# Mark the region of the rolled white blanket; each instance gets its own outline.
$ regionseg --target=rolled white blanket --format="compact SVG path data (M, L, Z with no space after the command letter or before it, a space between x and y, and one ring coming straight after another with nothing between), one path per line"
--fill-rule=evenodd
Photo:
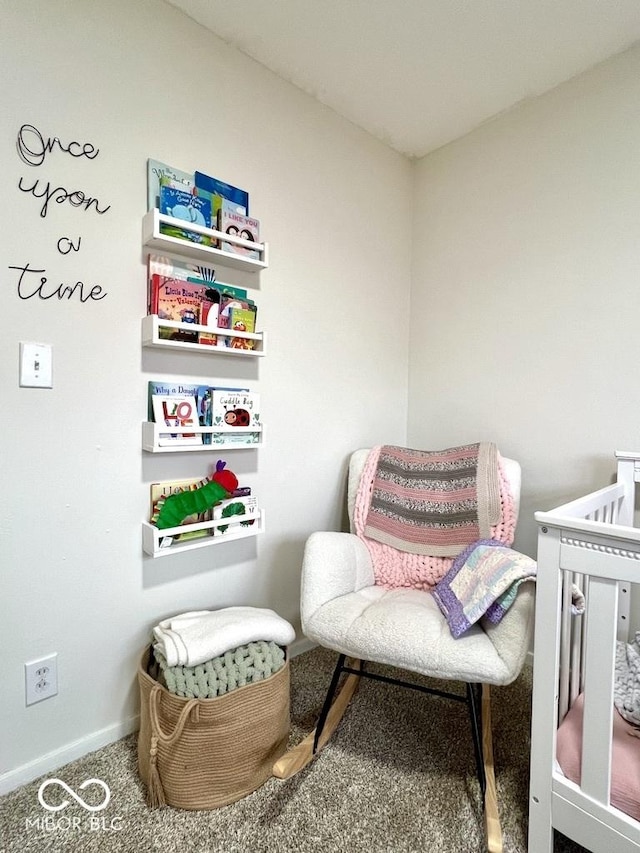
M223 654L230 649L252 642L261 640L274 642L282 646L287 646L296 638L293 626L272 610L245 606L235 606L212 611L193 611L178 615L162 621L153 629L154 647L166 660L168 666L195 666Z

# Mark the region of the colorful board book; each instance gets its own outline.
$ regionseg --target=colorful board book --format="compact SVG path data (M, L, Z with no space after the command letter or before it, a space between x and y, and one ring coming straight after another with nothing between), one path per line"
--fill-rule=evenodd
M252 300L236 298L227 294L222 294L219 310L218 320L219 328L232 329L235 315L235 322L246 327L245 329L239 328L240 331L255 331L257 323L257 306ZM222 345L242 349L254 349L256 340L228 336L221 339ZM237 311L247 311L251 314L233 314Z
M154 415L152 397L155 395L179 397L183 396L194 397L196 398L199 416L203 409L202 402L203 395L211 391L210 386L178 382L174 383L159 381L148 381L148 419L153 421Z
M183 280L193 280L197 283L212 283L216 281L216 273L214 268L209 266L191 262L185 259L169 258L149 253L148 260L148 276L150 281L153 274L162 275ZM216 282L217 287L231 287L220 282Z
M199 425L197 402L195 396L185 395L170 395L152 394L152 404L154 420L156 424L162 424L167 427L176 427L185 428ZM172 433L168 432L158 434L158 446L168 446L174 444L195 445L204 443L202 433Z
M184 190L189 191L193 191L195 184L195 179L194 174L174 167L157 160L149 158L147 161L147 209L152 210L155 208L160 209L160 189L161 183L169 181L174 185L179 186Z
M232 208L227 202L223 202L218 215L218 231L256 243L260 242L260 224L258 220L239 213ZM220 247L223 251L253 259L259 260L261 251L230 242L220 240Z
M253 496L245 497L232 497L226 500L220 502L213 507L213 519L217 520L226 518L230 518L230 523L214 527L213 532L213 536L222 536L236 533L244 527L248 527L254 524L258 516L257 498ZM250 516L250 518L245 518L241 521L233 521L234 516Z
M203 302L206 298L207 290L206 284L198 285L177 279L153 275L150 291L150 306L152 314L157 314L160 319L185 323L200 324ZM160 325L158 334L161 339L178 340L197 343L199 338L198 330L178 329Z
M222 426L239 428L243 429L261 426L260 407L260 392L245 390L212 388L211 397L211 417L213 426Z
M230 331L251 332L255 331L256 311L249 308L232 307L229 311L229 323L228 327ZM232 348L239 349L250 350L254 349L256 341L253 339L232 336L226 338L226 345Z
M247 215L249 214L249 196L248 192L199 171L195 171L194 176L194 180L196 188L217 197L219 201L213 203L221 206L222 199L234 204L238 212Z
M153 274L149 291L149 312L157 315L161 319L196 323L217 328L219 319L219 309L221 294L217 287L205 281L189 281ZM185 340L214 346L218 344L218 336L213 333L173 329L159 325L159 334L160 338Z
M166 185L160 184L160 212L177 219L206 228L211 228L212 223L211 204L210 200L196 194L192 191L184 190L172 185ZM187 228L183 229L176 226L163 223L161 229L162 233L178 238L205 245L211 245L211 237L191 231Z

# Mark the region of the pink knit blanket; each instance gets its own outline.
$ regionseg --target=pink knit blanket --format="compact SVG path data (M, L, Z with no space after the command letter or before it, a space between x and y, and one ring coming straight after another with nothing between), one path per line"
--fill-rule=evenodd
M365 533L378 462L382 446L377 446L370 451L361 476L355 500L353 521L355 533L365 544L371 556L377 585L389 588L411 588L430 591L453 565L453 557L433 556L400 550L392 545L372 539ZM515 533L515 518L514 505L500 457L498 452L498 483L500 506L500 519L490 527L490 537L508 546L512 544Z
M430 556L455 557L471 543L490 535L490 526L500 519L500 500L498 482L497 447L490 441L451 447L441 451L428 451L385 445L380 450L365 529L365 536L404 551Z

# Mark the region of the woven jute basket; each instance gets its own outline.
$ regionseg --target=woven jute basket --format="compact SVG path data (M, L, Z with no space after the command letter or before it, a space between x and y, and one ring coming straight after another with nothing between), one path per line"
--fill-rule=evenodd
M188 699L172 694L147 673L151 650L149 646L143 654L138 671L141 706L140 727L138 739L138 766L140 775L148 790L148 804L152 807L171 806L187 810L213 809L236 801L256 790L271 776L273 763L285 752L290 728L290 676L288 659L283 667L265 680L243 686L221 696L208 699Z

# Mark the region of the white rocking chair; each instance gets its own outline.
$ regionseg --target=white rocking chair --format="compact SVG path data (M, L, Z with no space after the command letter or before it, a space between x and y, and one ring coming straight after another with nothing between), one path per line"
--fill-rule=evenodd
M431 593L412 589L387 589L376 585L370 555L364 543L354 533L316 532L307 541L303 561L301 599L302 628L306 636L321 646L339 652L339 659L315 730L274 765L274 776L287 779L307 765L328 741L341 719L361 677L399 684L467 703L478 776L483 796L488 850L492 853L502 852L502 836L498 811L494 770L489 685L509 685L521 671L532 638L535 589L532 583L521 584L514 603L497 626L483 619L462 637L454 639ZM465 682L466 696L416 685L365 671L366 661L398 667L432 678ZM348 506L352 531L354 507L358 484L369 450L355 451L349 465ZM502 459L518 516L521 474L518 462ZM333 699L342 673L347 675L338 696Z

